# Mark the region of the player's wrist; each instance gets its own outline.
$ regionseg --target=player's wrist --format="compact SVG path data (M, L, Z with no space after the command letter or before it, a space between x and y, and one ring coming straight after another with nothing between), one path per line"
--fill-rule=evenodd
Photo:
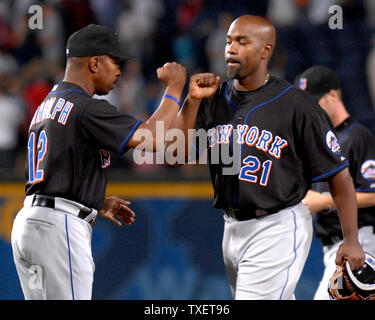
M169 94L164 94L162 97L162 99L170 99L176 102L179 106L180 108L182 105L182 104L181 100L174 96Z
M200 105L199 104L201 103L202 99L202 98L192 96L194 95L189 94L188 93L187 100L192 103Z

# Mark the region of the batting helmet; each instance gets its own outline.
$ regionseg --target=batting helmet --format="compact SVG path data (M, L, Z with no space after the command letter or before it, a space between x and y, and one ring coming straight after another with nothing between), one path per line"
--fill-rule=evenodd
M348 260L344 260L341 265L336 267L336 270L330 280L328 290L331 299L336 300L375 300L375 258L366 253L365 263L362 267L355 271L351 270Z

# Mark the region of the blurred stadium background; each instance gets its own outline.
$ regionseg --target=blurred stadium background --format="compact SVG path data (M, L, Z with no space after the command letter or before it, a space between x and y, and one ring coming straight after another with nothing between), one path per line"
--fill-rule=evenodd
M375 21L375 0L239 0L233 1L215 0L0 0L0 278L0 299L23 299L12 258L10 235L13 217L22 205L24 194L24 161L28 125L35 110L54 84L62 79L65 63L65 42L70 34L90 23L106 24L118 30L122 44L137 57L123 65L123 75L117 86L106 98L121 109L143 119L147 118L159 103L162 90L156 76L156 69L168 61L176 61L186 66L189 75L199 72L212 71L226 79L223 53L227 28L235 17L247 13L265 16L275 24L278 30L278 44L270 68L271 73L293 82L303 70L315 64L327 65L338 73L342 81L344 101L350 113L375 133L375 48L373 44ZM212 208L212 192L207 167L203 165L194 165L172 168L162 165L135 165L130 154L120 157L112 157L108 194L115 194L131 201L138 218L133 226L118 228L100 219L94 229L92 246L96 266L93 299L231 299L223 267L221 252L222 218L220 212ZM320 242L314 238L310 254L296 292L296 299L311 299L320 279L323 268ZM336 3L343 8L343 29L330 30L328 7ZM27 10L34 4L40 5L43 11L43 29L30 30L28 23L31 16Z

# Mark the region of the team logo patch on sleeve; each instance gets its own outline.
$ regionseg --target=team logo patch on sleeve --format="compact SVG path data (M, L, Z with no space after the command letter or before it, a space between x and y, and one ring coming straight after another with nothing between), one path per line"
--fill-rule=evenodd
M337 138L335 134L330 130L329 130L326 135L326 142L329 149L336 155L340 155L341 153L341 148Z
M299 88L305 91L307 88L307 79L305 78L300 78L299 83Z
M375 181L375 160L371 159L364 162L361 167L361 173L364 179L368 180L369 181Z

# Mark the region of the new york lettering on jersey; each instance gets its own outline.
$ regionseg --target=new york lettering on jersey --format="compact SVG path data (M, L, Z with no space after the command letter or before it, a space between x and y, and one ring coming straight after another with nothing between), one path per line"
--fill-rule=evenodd
M208 99L202 102L197 118L196 131L203 127L207 132L207 153L210 165L210 172L215 185L215 208L239 207L253 207L271 210L296 204L302 199L312 181L322 180L347 166L346 159L340 155L340 149L335 138L331 133L332 128L327 118L318 105L315 105L303 91L298 90L287 82L273 76L266 85L253 92L241 92L234 89L232 81L222 84L213 99ZM197 151L201 154L201 146ZM227 146L229 151L223 150ZM234 170L227 170L229 166ZM218 158L219 162L212 161ZM277 119L283 119L282 123ZM227 158L223 159L223 153Z
M278 136L274 136L270 131L263 129L261 130L256 126L249 127L248 125L237 125L236 130L237 128L238 137L236 141L239 144L246 145L250 147L254 146L258 149L268 153L277 159L280 159L282 149L288 145L288 142L284 139ZM226 125L220 125L215 128L208 129L208 140L209 142L208 147L211 148L218 144L229 144L231 140L233 134L233 130L234 126L230 124Z

